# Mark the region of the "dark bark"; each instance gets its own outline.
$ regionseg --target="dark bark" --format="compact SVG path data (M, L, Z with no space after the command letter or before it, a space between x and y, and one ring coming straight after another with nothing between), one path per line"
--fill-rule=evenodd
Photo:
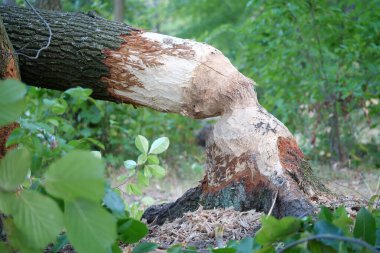
M334 163L338 163L342 166L345 162L345 156L343 147L341 143L340 132L339 115L337 109L337 102L334 100L331 105L332 106L331 110L332 110L330 119L329 120L330 131L329 138L330 142L331 160Z
M107 89L107 85L101 81L101 78L109 75L109 69L104 63L106 50L113 50L118 48L126 41L120 36L128 34L135 29L129 26L89 15L81 13L66 13L46 11L40 10L40 14L49 23L52 30L52 37L51 44L48 49L42 51L38 60L33 60L20 55L20 65L21 77L24 82L31 85L60 90L65 90L77 86L87 87L93 89L93 97L106 100L117 101L117 98L110 96ZM32 56L35 56L37 50L46 45L49 37L49 32L43 22L30 9L2 6L0 9L0 16L2 16L6 29L16 51Z

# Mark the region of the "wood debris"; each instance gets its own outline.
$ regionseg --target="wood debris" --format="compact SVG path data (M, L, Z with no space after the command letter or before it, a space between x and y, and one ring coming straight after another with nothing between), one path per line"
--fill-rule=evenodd
M161 246L165 248L175 244L181 244L184 246L194 246L199 249L213 248L217 246L217 242L223 241L225 245L230 240L239 240L253 235L260 228L260 217L265 214L253 210L242 212L236 211L232 208L222 209L203 210L202 205L197 211L185 213L182 218L178 218L171 222L166 221L162 226L156 225L149 225L149 235L143 240L157 243Z

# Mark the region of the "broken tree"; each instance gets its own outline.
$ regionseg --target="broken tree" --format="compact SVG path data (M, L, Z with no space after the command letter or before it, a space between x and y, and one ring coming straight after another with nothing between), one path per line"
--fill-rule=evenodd
M93 89L95 98L150 107L159 111L177 113L197 119L220 116L207 142L206 154L207 160L205 177L198 187L191 189L182 197L174 203L153 207L147 210L145 217L150 222L155 219L160 223L166 218L174 218L179 216L185 211L195 210L200 204L208 208L233 206L238 210L256 209L267 213L274 203L273 214L278 216L293 215L300 216L314 212L316 204L335 199L334 195L318 181L292 135L286 127L259 104L253 87L255 83L240 73L220 51L206 44L139 30L119 23L115 23L92 15L41 11L43 17L51 27L52 33L51 45L34 60L20 54L20 66L22 79L26 84L54 89L63 90L76 86L81 86ZM33 54L47 43L49 36L48 28L31 10L12 7L1 7L0 12L11 41L16 49L29 48L21 51L25 54Z

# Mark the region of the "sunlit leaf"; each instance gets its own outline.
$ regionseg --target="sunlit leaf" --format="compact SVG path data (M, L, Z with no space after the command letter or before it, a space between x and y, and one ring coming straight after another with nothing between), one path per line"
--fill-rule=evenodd
M15 149L8 152L4 158L0 160L0 189L8 191L12 191L16 190L19 185L25 180L29 170L31 164L31 160L29 152L25 149Z
M161 178L165 176L166 174L166 172L164 168L158 165L147 165L146 168L147 166L152 174L153 175L159 178Z
M65 202L64 222L67 229L67 235L70 242L78 253L105 253L111 246L114 242L117 236L116 222L115 218L97 203L92 202L85 200L78 200Z
M124 167L128 170L134 169L137 165L137 163L133 160L126 160L128 161L124 161Z
M51 165L45 174L45 185L46 189L51 195L68 200L72 200L80 197L96 201L100 201L104 195L105 180L103 175L104 167L101 160L93 156L90 152L80 151L75 151L70 153Z
M149 146L149 142L144 136L140 135L138 135L135 140L135 145L138 150L142 153L147 153L148 151Z
M38 192L32 191L23 191L20 195L17 202L15 211L13 212L14 222L18 229L24 233L29 244L35 248L43 248L49 243L55 240L56 237L60 232L63 227L63 216L61 211L55 201L50 198L43 195Z
M149 154L159 154L165 151L166 151L169 146L169 139L166 137L161 137L153 142L149 151Z

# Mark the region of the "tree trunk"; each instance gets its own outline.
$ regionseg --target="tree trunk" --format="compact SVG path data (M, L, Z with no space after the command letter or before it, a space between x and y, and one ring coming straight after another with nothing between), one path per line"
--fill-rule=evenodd
M329 135L330 146L331 156L331 161L333 165L336 165L341 166L345 164L345 160L346 160L343 147L341 143L340 133L339 126L340 128L339 120L339 116L337 108L337 103L335 99L334 98L331 104L331 111L332 109L331 115L329 119L330 132Z
M206 118L221 115L207 141L206 153L207 159L205 178L197 188L190 190L175 203L148 209L144 216L150 221L155 220L160 223L166 218L174 218L180 216L183 212L196 209L200 204L208 208L233 206L238 210L255 209L268 212L274 203L273 214L278 216L291 215L301 216L312 213L318 205L334 198L333 194L318 181L292 135L282 123L259 105L253 86L254 82L240 73L220 51L206 44L138 30L125 25L77 13L60 13L41 11L42 15L51 26L53 35L52 42L48 49L44 50L36 61L20 56L20 62L22 78L27 84L62 90L79 85L92 88L96 98L147 106L160 111L177 113L194 118ZM37 50L45 44L49 34L41 21L29 10L17 8L1 7L0 11L11 39L17 49L26 46Z
M114 17L114 21L119 22L123 22L124 20L124 9L125 11L124 4L124 0L114 0L114 12L113 10Z
M20 76L18 66L18 61L17 56L13 55L12 53L14 50L6 32L2 20L0 16L0 79L8 79L6 78L20 79ZM15 129L20 125L14 122L0 128L0 159L4 157L6 153L11 147L6 147L6 143L11 133Z

